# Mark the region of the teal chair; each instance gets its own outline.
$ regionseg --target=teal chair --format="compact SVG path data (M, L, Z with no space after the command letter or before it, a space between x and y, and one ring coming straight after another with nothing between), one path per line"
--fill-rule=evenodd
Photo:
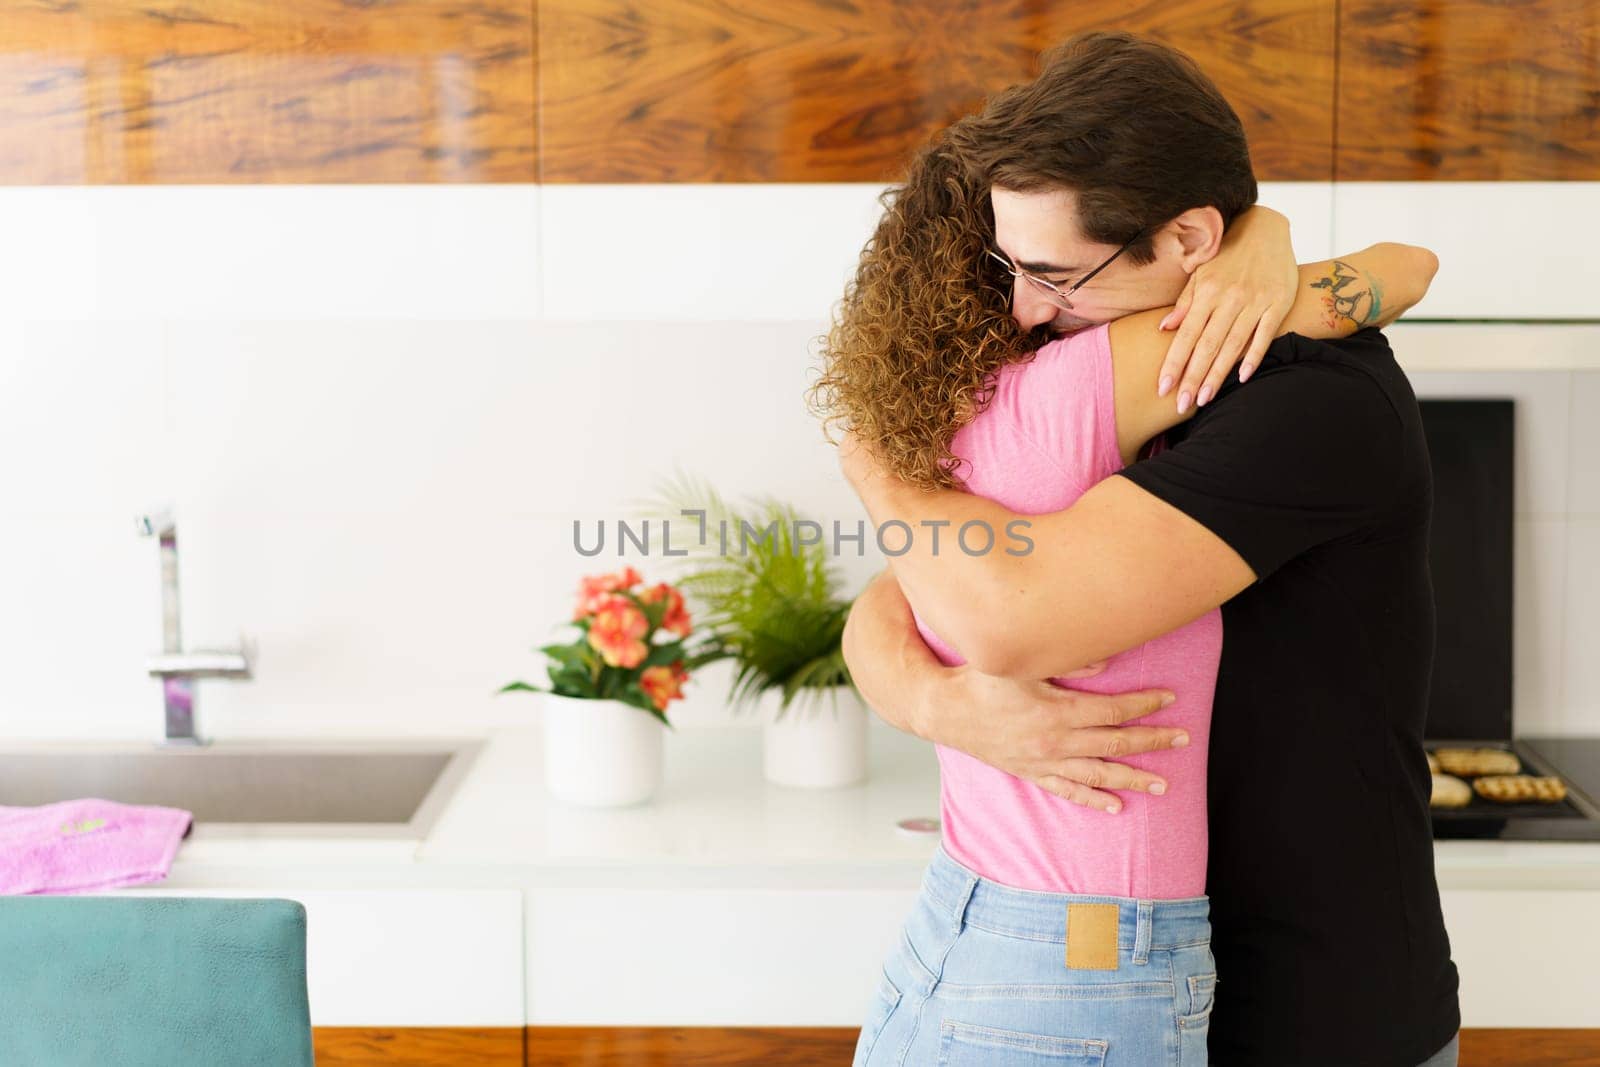
M291 900L120 896L0 896L0 1062L9 1067L301 1067L313 1064L305 963L306 921L303 905Z

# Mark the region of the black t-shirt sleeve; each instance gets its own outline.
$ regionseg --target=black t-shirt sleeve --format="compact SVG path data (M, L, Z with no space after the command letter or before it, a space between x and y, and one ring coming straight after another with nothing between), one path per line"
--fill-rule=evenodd
M1235 550L1261 579L1313 547L1340 539L1366 536L1393 516L1396 494L1402 492L1406 479L1403 420L1377 378L1346 362L1304 359L1287 362L1267 360L1248 384L1233 387L1200 412L1178 444L1121 472L1122 476L1200 522Z

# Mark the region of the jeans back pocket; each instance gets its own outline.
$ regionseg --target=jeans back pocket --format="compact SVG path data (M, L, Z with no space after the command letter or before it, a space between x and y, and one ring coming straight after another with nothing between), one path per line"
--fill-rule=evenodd
M1103 1067L1108 1045L1105 1040L1073 1038L1014 1031L947 1020L941 1025L939 1067Z
M1186 984L1188 993L1186 1013L1179 1016L1179 1067L1206 1067L1208 1060L1208 1045L1209 1023L1213 1007L1216 976L1213 972L1188 976Z
M1208 1021L1214 1004L1215 974L1189 975L1187 979L1188 997L1187 1011L1180 1017L1180 1026L1201 1025Z

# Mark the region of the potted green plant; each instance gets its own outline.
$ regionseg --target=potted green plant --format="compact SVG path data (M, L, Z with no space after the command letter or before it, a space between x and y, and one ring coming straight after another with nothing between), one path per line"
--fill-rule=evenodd
M677 582L687 596L704 607L703 621L735 665L728 698L735 713L756 709L763 717L764 774L775 784L805 787L833 787L854 784L865 778L869 712L852 680L842 652L842 637L852 600L842 594L841 583L825 538L812 543L798 534L803 517L792 506L767 496L735 509L711 488L680 476L667 486L650 511L672 522L671 547L684 550ZM684 511L704 512L703 520L685 516Z
M697 667L726 655L714 637L703 636L691 642L692 624L681 591L665 582L647 586L634 568L582 578L570 624L578 631L571 642L546 644L538 649L548 660L549 688L541 688L516 680L496 692L526 691L543 694L546 784L552 795L570 804L607 807L635 804L650 798L659 787L663 764L663 728L672 728L664 711Z

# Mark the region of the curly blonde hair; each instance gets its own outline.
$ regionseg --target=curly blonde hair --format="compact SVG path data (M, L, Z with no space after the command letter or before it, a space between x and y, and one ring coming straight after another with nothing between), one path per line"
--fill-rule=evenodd
M949 450L955 434L992 400L995 371L1007 363L1028 361L1048 338L1042 331L1023 332L1009 312L1009 275L987 254L995 230L987 183L962 161L947 131L915 156L904 181L881 196L884 214L864 251L822 347L824 370L808 394L808 406L823 419L824 437L836 444L829 430L836 424L853 433L899 478L924 488L964 488L956 472L962 461Z

